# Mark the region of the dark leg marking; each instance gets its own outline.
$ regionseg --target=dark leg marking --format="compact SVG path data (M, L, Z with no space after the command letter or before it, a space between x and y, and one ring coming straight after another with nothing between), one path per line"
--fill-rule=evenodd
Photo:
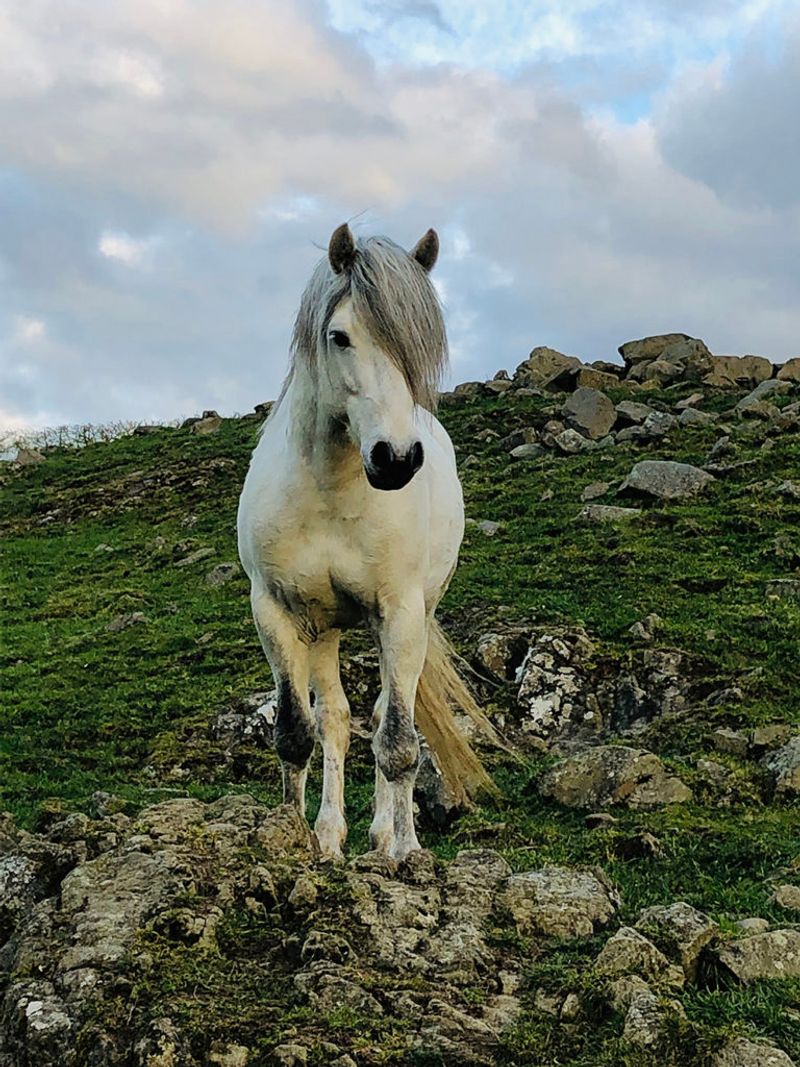
M289 681L283 678L278 684L277 712L274 733L275 748L280 759L301 769L305 767L311 755L314 745L314 724L304 713L303 705L298 695Z
M388 707L373 741L373 748L379 768L390 783L396 781L405 775L416 771L419 760L419 743L413 723L413 718L395 697L391 695Z

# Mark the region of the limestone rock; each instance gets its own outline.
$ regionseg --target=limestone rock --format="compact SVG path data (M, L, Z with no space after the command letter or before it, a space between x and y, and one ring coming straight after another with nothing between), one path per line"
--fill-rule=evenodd
M777 887L773 895L774 902L780 906L789 910L800 911L800 886L785 884Z
M772 778L776 797L785 798L791 798L800 795L800 736L799 734L765 759L765 764Z
M205 416L192 424L190 432L194 434L203 436L218 433L222 425L222 418L214 412Z
M520 932L559 937L589 937L598 926L605 925L613 916L619 901L615 890L601 872L550 866L540 870L514 874L507 880L503 901L511 913Z
M623 746L599 746L584 753L569 757L545 772L540 783L540 792L569 807L594 808L615 804L622 804L634 808L650 808L691 800L692 792L679 778L669 775L658 757L651 753Z
M685 1014L680 1002L674 1000L664 1001L651 992L643 992L636 993L632 998L626 1015L623 1032L623 1039L636 1047L660 1056L664 1054L669 1045L669 1036L673 1020L685 1020Z
M683 333L673 333L662 335L654 335L641 339L627 342L619 346L618 351L627 365L631 366L643 361L657 359L673 345L693 340L690 336Z
M703 379L706 385L727 388L740 387L751 388L757 386L761 382L771 378L772 372L772 365L766 358L750 355L743 356L714 356L708 372Z
M654 409L648 405L632 401L625 401L620 402L616 405L617 421L621 427L631 425L638 425L644 422L647 417L654 412Z
M636 929L646 934L669 958L680 962L687 980L695 981L699 958L702 951L716 936L719 930L718 924L706 915L685 902L680 901L666 906L656 905L643 910L636 924Z
M715 480L713 476L702 470L691 465L672 461L652 460L643 460L635 465L619 489L619 493L651 496L661 500L676 500L691 497L702 491Z
M573 428L569 427L554 436L554 443L557 449L566 454L570 455L590 450L594 445L594 441L590 438L588 438Z
M792 382L784 379L769 379L762 382L741 400L737 404L735 410L740 413L744 413L757 407L763 401L791 391L793 387Z
M616 413L612 401L597 388L580 387L568 398L561 410L569 426L578 431L585 437L595 440L605 437L611 430L616 419Z
M783 364L779 368L776 376L778 380L796 382L800 382L800 357L795 357L788 360Z
M620 380L618 376L592 367L579 367L574 379L576 387L586 387L601 390L618 387L620 384Z
M641 509L611 505L593 504L588 504L576 515L576 521L582 522L594 525L607 523L624 521L641 515Z
M621 927L605 944L593 964L593 968L597 974L610 978L616 978L626 975L634 974L651 984L657 984L663 981L670 985L680 987L683 983L683 972L671 966L666 956L646 937L636 929L629 927Z
M728 1040L725 1044L712 1058L710 1067L795 1067L794 1063L786 1053L774 1046L763 1043L757 1043L743 1037L736 1037Z
M213 588L217 588L225 584L240 573L241 568L237 562L224 562L219 564L211 571L206 575L205 584Z
M528 358L518 366L514 374L514 381L526 386L541 386L557 374L580 366L580 361L577 357L567 356L551 348L544 346L533 348Z
M762 979L784 979L800 977L800 930L786 929L760 933L728 944L717 951L717 958L726 971L743 984Z

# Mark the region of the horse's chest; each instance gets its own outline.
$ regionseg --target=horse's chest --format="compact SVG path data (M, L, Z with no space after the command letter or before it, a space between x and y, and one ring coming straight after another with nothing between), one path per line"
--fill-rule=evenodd
M306 618L309 630L321 630L331 626L352 626L374 612L376 579L375 566L379 552L363 521L357 517L347 517L322 508L308 508L303 511L284 513L267 534L262 547L262 560L274 591L295 614Z

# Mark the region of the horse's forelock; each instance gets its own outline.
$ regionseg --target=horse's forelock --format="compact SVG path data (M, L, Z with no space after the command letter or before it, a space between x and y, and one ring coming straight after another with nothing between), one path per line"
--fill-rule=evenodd
M447 359L447 345L443 319L438 299L425 270L404 250L386 237L374 237L357 241L355 259L348 270L335 275L326 259L319 263L303 295L295 325L292 348L294 357L314 361L325 342L328 325L337 306L349 295L355 310L374 339L400 369L416 402L431 411L435 409L438 390Z

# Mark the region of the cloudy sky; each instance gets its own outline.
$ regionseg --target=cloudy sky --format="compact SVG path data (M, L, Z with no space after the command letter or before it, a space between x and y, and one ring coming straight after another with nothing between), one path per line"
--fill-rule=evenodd
M793 0L114 0L0 0L0 428L118 419L170 419L212 407L229 414L274 396L283 377L290 326L301 290L332 229L345 218L361 233L385 233L409 247L430 225L439 229L443 252L436 273L450 332L454 381L490 375L501 366L511 369L538 343L589 359L612 357L619 342L650 333L679 329L702 337L718 353L758 353L779 361L800 354L800 6Z

